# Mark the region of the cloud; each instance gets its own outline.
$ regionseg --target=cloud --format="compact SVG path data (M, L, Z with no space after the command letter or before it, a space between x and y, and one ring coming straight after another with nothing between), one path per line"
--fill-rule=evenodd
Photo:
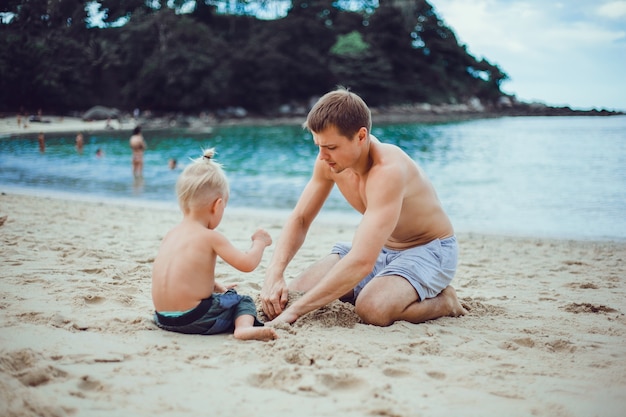
M519 53L529 53L540 50L548 51L553 48L580 47L582 43L591 45L602 42L613 42L626 38L626 28L614 28L608 27L598 20L593 21L586 18L587 12L573 12L570 7L575 1L567 6L561 3L546 3L535 0L517 1L495 0L476 0L470 3L464 0L434 0L430 1L446 22L453 27L460 41L467 44L470 50L482 55L482 50L503 50ZM607 12L613 19L621 9L626 14L626 1L604 3L594 13L602 17Z
M597 10L597 14L602 17L619 20L626 19L626 1L613 1L601 5Z
M586 0L569 0L565 2L546 2L542 0L475 0L471 2L464 0L430 0L437 13L456 33L460 43L467 45L468 51L478 58L484 57L491 62L497 64L511 77L503 86L504 90L524 100L545 102L550 104L569 105L579 108L602 107L626 109L626 89L622 73L626 65L626 26L623 22L626 17L626 0L590 2Z

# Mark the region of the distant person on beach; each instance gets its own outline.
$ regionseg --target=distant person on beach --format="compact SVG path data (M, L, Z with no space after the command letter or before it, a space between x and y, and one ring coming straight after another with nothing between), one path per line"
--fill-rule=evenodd
M147 147L141 131L141 126L136 126L133 131L132 135L129 142L132 152L132 169L134 177L139 177L143 176L144 157L144 153Z
M39 151L42 153L46 152L45 151L45 136L43 132L40 132L38 136Z
M304 189L296 206L286 222L267 270L261 296L263 312L273 321L292 323L305 314L338 299L354 303L356 313L366 323L386 327L398 320L418 323L444 316L458 316L466 313L450 284L456 271L458 248L452 224L444 211L432 185L420 167L399 147L381 142L371 134L371 112L362 99L346 89L340 88L321 97L309 113L304 125L312 134L319 151L310 180ZM336 244L328 255L303 272L287 287L284 276L285 269L304 242L309 228L335 185L345 198L363 216L352 241ZM303 296L287 307L288 291L306 292Z
M84 146L84 137L82 133L83 132L78 132L75 139L75 145L76 149L79 154L82 154Z
M213 160L214 150L210 149L186 167L177 180L176 188L180 207L183 213L183 220L166 234L154 262L152 277L152 297L155 309L155 322L162 329L181 333L209 335L230 332L238 339L271 340L277 338L277 332L271 327L265 327L257 319L256 305L250 296L237 294L233 285L225 286L215 281L216 260L218 256L227 263L242 272L251 272L259 265L265 248L273 242L266 230L258 229L252 236L252 247L245 253L233 246L225 236L214 230L221 222L229 196L229 185L221 166Z

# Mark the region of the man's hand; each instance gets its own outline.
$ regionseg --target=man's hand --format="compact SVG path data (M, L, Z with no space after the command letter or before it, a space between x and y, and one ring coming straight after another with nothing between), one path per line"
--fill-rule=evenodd
M284 279L283 278L276 280L272 283L266 281L261 291L260 296L262 304L262 308L266 316L267 316L272 320L282 313L288 301L288 290Z
M293 323L298 319L298 315L294 313L293 313L288 309L283 312L277 317L273 320L269 322L266 322L265 325L270 326L276 327L280 325L280 323L292 324Z

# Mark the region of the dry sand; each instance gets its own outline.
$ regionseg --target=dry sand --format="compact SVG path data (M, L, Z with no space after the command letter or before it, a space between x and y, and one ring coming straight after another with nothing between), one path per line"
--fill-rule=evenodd
M231 335L201 336L184 335L162 331L153 324L150 291L151 265L162 237L181 218L177 210L63 200L3 193L0 197L0 327L0 416L9 416L337 416L623 416L626 409L626 242L585 242L460 235L461 259L455 284L459 297L472 311L462 318L444 318L418 325L400 322L384 329L360 323L351 306L338 301L301 319L293 327L278 328L280 339L270 342L238 341ZM314 224L307 241L286 272L289 280L313 261L326 254L336 240L350 240L354 225L327 219ZM276 240L284 219L282 214L228 211L220 228L241 249L249 248L249 237L257 227L265 227ZM217 277L224 283L238 283L238 291L257 298L273 245L256 271L245 275L220 262Z

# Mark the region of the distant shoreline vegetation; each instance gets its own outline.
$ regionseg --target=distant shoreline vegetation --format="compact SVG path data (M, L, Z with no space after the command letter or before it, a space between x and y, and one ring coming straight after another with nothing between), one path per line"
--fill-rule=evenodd
M129 132L136 125L141 125L144 131L162 131L181 130L191 134L211 135L215 128L230 126L300 126L305 119L308 109L285 107L280 115L272 117L247 112L242 108L232 108L214 112L189 113L140 111L135 115L115 109L109 109L117 121L109 127L69 128L61 130L57 129L47 134L54 136L75 133L77 129L93 134L99 132ZM574 116L597 117L626 115L624 112L605 110L580 110L567 107L553 107L538 103L526 103L511 101L496 110L483 108L474 100L471 104L443 105L420 104L377 107L371 108L374 126L397 124L428 124L457 122L504 117L533 117ZM10 137L29 137L43 128L43 124L53 123L67 116L82 119L87 122L95 120L107 120L101 116L107 113L100 113L100 118L88 119L83 116L95 113L88 111L81 114L73 112L63 115L58 114L46 115L35 121L30 121L32 128L27 130L18 130L8 133ZM0 113L0 117L11 121L16 115Z
M455 105L437 105L423 104L392 106L372 109L373 124L428 123L442 123L481 119L505 117L556 116L617 116L626 114L622 112L603 109L580 110L567 107L553 107L537 103L525 103L517 102L510 105L490 110L465 104ZM300 125L304 120L307 114L287 114L270 118L246 113L245 117L232 114L226 115L220 118L213 118L210 126L229 125L263 126L276 125ZM192 126L200 120L195 116L166 114L144 121L144 125L162 126L170 121L175 120L174 125L181 127Z
M518 102L499 88L509 77L498 65L471 55L425 0L350 0L299 0L272 2L261 0L184 0L168 2L148 2L136 0L94 0L89 3L65 1L58 2L11 2L2 10L0 52L0 112L26 117L39 114L79 115L96 105L117 109L122 114L139 110L157 115L213 114L218 121L258 119L267 120L303 116L316 98L340 85L360 94L371 107L379 110L377 115L392 120L416 118L431 120L522 115L607 115L620 113L601 110L582 111ZM258 18L280 3L281 13L271 13L276 19ZM99 18L99 27L93 27L94 14Z
M3 70L0 80L0 111L9 112L56 114L85 110L98 105L131 111L137 107L157 113L168 112L196 113L238 108L267 117L281 116L282 106L307 107L312 99L342 85L361 95L373 108L410 103L455 104L477 100L485 107L497 106L503 94L499 86L509 77L497 65L471 55L425 0L405 1L375 1L293 0L285 16L270 20L257 18L250 12L268 6L265 0L216 0L157 2L114 0L95 0L86 8L84 2L10 2L2 13L13 17L1 20L0 65ZM94 6L102 16L103 27L90 27Z

